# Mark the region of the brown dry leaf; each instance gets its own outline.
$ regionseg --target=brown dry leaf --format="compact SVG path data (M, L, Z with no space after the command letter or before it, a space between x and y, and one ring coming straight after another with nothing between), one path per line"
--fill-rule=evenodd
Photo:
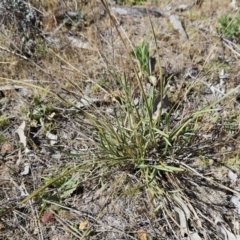
M140 240L147 240L147 235L145 231L141 228L137 231L138 236Z
M88 220L84 220L86 221L81 222L79 226L79 230L84 230L86 227L88 223Z
M56 114L54 111L53 113L51 113L48 117L47 116L48 120L52 120Z
M64 218L62 219L73 220L75 218L74 214L73 214L69 211L68 210L60 209L58 213L59 217Z
M2 222L0 222L0 230L3 230L4 228L4 226Z
M13 149L12 145L8 142L4 142L2 145L1 147L0 145L0 151L1 155L4 155L10 153Z

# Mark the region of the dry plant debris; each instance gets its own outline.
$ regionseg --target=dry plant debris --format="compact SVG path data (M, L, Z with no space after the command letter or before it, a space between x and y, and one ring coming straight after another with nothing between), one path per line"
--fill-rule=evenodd
M224 36L224 28L218 35L219 19L227 14L238 15L237 1L203 1L186 0L143 2L134 1L142 6L131 6L128 1L82 1L45 0L41 1L2 0L0 4L0 51L1 55L0 98L0 239L107 239L192 239L240 239L239 224L240 108L239 44L237 36ZM143 65L139 64L139 57L129 54L144 43L148 43L149 53L142 56ZM135 120L140 116L149 117L158 127L152 129L154 134L143 127L150 123L143 118L134 126ZM144 96L156 106L144 108ZM166 108L158 104L165 99L169 100ZM149 66L144 65L145 56L150 57ZM135 115L126 109L130 106ZM153 109L156 117L149 115ZM132 158L137 152L139 159ZM110 134L104 135L107 128ZM109 144L109 139L113 141L113 145Z

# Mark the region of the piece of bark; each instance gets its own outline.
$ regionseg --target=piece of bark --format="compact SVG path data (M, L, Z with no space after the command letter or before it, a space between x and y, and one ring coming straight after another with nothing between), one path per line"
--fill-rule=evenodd
M110 10L120 15L129 15L133 17L146 16L148 16L148 14L153 15L155 17L159 17L157 18L164 16L158 11L149 9L140 7L135 7L119 6L115 5L117 6L112 6L111 5Z

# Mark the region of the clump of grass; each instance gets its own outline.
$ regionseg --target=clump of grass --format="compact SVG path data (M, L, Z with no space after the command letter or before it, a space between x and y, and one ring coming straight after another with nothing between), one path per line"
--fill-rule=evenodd
M42 102L41 101L39 98L35 97L34 100L34 105L35 105L33 109L28 113L28 117L32 118L30 119L38 120L43 117L52 112L52 105L49 103L46 104Z
M0 143L3 143L5 140L5 138L2 134L1 132L0 135Z
M144 76L147 77L149 77L150 73L150 63L149 48L149 44L143 41L141 45L137 46L134 46L134 50L131 53L132 56L137 59L139 66L139 68Z
M221 17L218 21L220 25L220 27L217 27L217 33L225 35L225 36L230 38L235 37L239 42L240 34L240 15L239 13L234 15L231 13L229 13Z
M1 116L0 114L0 129L2 129L5 125L6 127L6 123L7 124L9 119L6 114L2 114Z

